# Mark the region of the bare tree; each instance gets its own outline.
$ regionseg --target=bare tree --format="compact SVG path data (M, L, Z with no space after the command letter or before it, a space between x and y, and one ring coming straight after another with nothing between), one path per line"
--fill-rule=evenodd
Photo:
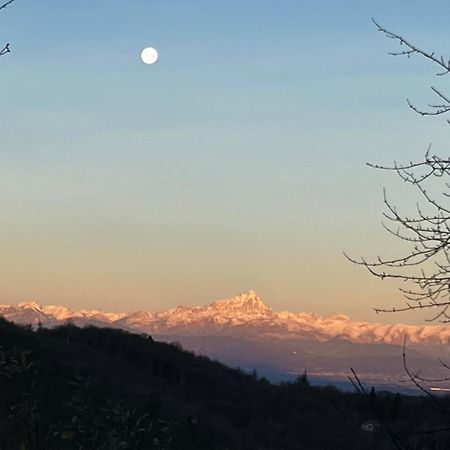
M378 256L375 260L357 259L345 256L351 261L366 268L373 275L381 279L396 279L404 283L400 289L406 299L406 305L385 309L375 309L376 312L393 312L417 310L430 310L432 314L428 321L450 322L450 158L443 158L432 153L429 145L422 160L403 163L393 162L392 166L367 163L372 168L392 172L413 189L417 195L415 211L405 213L406 205L402 206L401 211L389 198L384 188L383 192L385 208L383 225L387 232L405 243L406 250L395 258L385 258ZM419 424L405 434L402 430L394 429L382 415L378 418L397 449L409 450L428 441L428 436L433 436L442 448L447 448L450 430L449 422L450 412L448 402L444 402L427 386L450 381L450 377L427 377L409 367L406 355L407 336L405 336L402 355L404 371L409 379L434 406L437 418L436 422ZM389 54L409 58L416 56L424 58L440 68L437 77L447 77L450 73L450 61L432 52L424 51L401 36L390 31L373 21L378 31L397 42L403 49ZM432 85L431 90L437 101L424 108L417 106L408 99L407 103L410 109L421 116L440 116L450 112L450 97ZM356 391L369 403L369 394L352 368L350 379ZM450 365L439 358L441 366L450 371Z
M2 56L6 54L11 52L9 43L5 43L7 44L4 44L3 48L0 49L0 56ZM5 3L4 3L0 6L0 10L7 8L10 4L11 4L16 0L10 0Z
M402 181L410 185L418 195L415 212L410 215L400 211L390 200L384 189L384 201L386 210L383 214L385 220L383 226L390 234L407 243L408 250L394 258L384 258L380 256L370 261L364 258L356 259L345 255L349 260L364 267L373 275L382 279L397 279L405 283L400 289L406 299L405 305L388 309L375 309L376 312L392 312L429 309L432 313L430 321L450 322L450 164L450 158L442 158L431 153L430 145L421 161L402 163L395 162L388 166L368 163L371 168L394 172ZM431 52L422 50L401 36L384 28L374 21L378 31L398 42L404 49L389 54L396 56L404 56L409 58L416 55L425 58L439 67L438 77L444 77L450 74L450 60ZM423 109L414 105L408 98L407 103L414 112L423 116L439 116L450 112L450 97L432 85L431 89L437 101Z

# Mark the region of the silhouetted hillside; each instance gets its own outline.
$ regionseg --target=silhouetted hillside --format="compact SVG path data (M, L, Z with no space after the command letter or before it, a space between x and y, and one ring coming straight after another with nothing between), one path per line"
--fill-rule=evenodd
M376 418L388 422L402 442L417 442L416 448L444 448L448 434L417 434L427 427L446 424L428 398L415 398L373 393L368 402L355 394L344 394L331 387L322 389L309 386L306 377L301 377L295 382L277 386L257 377L182 350L179 346L155 342L149 336L132 334L122 330L90 327L82 329L71 325L34 331L0 319L0 450L29 449L44 450L89 449L196 449L394 449L382 425L380 431L364 431L360 428L366 421Z

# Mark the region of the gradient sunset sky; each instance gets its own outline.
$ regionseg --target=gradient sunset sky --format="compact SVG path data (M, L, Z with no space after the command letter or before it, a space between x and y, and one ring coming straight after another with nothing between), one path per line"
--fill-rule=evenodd
M342 312L359 319L392 320L374 315L372 308L402 302L395 283L378 281L345 260L341 252L369 256L393 253L399 245L381 229L382 187L387 186L397 203L415 200L392 176L364 167L367 161L386 163L420 158L430 142L446 156L448 132L443 119L420 118L407 108L406 97L420 104L433 100L428 87L432 84L439 86L434 67L417 58L403 59L386 55L399 47L376 31L370 17L427 49L448 54L449 1L238 1L140 0L124 2L107 0L66 2L18 0L0 13L1 43L10 41L12 53L0 58L1 99L0 196L0 303L13 303L34 298L41 303L111 310L157 310L180 304L203 304L253 288L273 309L323 313ZM157 64L147 67L138 59L142 47L155 46L161 55Z

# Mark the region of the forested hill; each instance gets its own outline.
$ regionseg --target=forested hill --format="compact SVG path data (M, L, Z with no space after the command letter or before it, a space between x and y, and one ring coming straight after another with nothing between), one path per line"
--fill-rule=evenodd
M395 449L383 427L377 432L362 431L361 426L367 421L377 417L389 424L401 441L445 442L446 436L414 434L419 430L442 423L432 403L427 398L408 398L385 394L372 394L368 402L356 394L344 394L331 387L322 389L309 386L304 376L296 382L275 386L255 374L250 375L182 350L179 346L155 342L149 336L132 334L122 330L88 327L83 329L68 325L49 330L24 328L0 319L0 450L133 449L178 449L182 450L221 449Z

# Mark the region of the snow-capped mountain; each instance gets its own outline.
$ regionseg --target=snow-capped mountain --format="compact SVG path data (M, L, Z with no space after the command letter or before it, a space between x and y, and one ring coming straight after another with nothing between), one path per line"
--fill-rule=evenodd
M450 327L443 325L422 325L388 324L355 321L342 314L323 316L310 313L275 312L258 297L254 291L248 291L230 299L218 300L208 305L195 307L181 306L158 312L107 313L96 310L72 310L63 306L41 305L35 302L26 302L15 305L0 306L0 315L16 323L48 326L50 327L70 321L78 325L113 326L155 335L188 336L222 336L285 340L300 339L321 342L326 342L333 339L341 339L360 344L394 344L401 345L406 333L409 344L422 345L448 345L450 338Z
M34 301L22 302L15 305L0 305L0 315L13 322L26 325L40 325L48 327L63 324L68 321L81 326L90 324L95 325L111 325L125 315L120 313L106 313L96 310L79 310L75 311L63 306L49 305L41 305Z
M450 361L450 326L428 325L385 324L355 321L342 314L323 316L311 313L275 312L258 297L254 291L247 291L230 299L218 300L206 306L178 306L164 311L154 312L140 311L129 313L108 313L97 310L73 310L63 306L41 305L36 302L25 302L14 305L0 305L0 315L15 323L37 326L52 327L70 322L80 326L90 325L122 328L131 331L151 334L155 339L170 342L177 341L185 348L221 361L229 365L251 370L255 369L274 379L308 369L308 373L321 377L330 377L334 380L345 380L351 367L356 368L366 381L392 385L405 378L402 359L402 346L405 334L408 335L408 362L417 371L425 368L428 376L439 377L448 375L439 362L438 356ZM399 385L404 389L404 381Z

